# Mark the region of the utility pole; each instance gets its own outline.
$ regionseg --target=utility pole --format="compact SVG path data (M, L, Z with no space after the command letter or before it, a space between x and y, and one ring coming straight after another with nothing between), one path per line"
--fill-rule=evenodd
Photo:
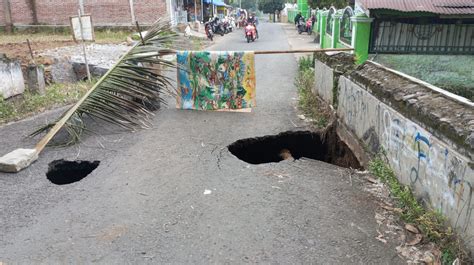
M78 11L78 15L80 30L81 42L83 51L83 55L85 63L87 75L88 81L91 82L91 75L88 63L87 57L86 48L84 40L83 26L82 23L82 15L80 8Z
M81 15L85 14L84 7L84 2L83 0L79 0L79 5L80 13Z
M201 0L201 21L204 22L204 5L203 0Z
M132 24L133 26L136 22L135 14L134 9L134 5L133 0L129 0L130 11L131 13Z

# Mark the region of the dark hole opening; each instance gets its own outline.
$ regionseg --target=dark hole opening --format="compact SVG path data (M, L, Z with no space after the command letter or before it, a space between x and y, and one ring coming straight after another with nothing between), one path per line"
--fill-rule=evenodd
M62 160L56 160L49 163L48 171L46 174L48 180L55 184L59 185L63 185L73 183L81 180L84 178L99 166L100 161L83 161L79 160L73 161Z
M277 135L272 135L254 138L241 139L228 146L228 150L239 159L251 164L258 164L274 162L279 162L286 159L299 159L303 157L322 161L343 167L361 168L359 161L348 146L339 138L334 129L330 129L324 133L305 131L294 131L284 132Z

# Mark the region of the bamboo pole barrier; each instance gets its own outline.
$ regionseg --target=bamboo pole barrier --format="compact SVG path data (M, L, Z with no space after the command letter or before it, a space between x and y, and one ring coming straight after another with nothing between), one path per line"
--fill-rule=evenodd
M306 53L325 52L329 52L348 51L352 51L355 49L351 48L327 48L323 49L317 48L319 49L312 49L282 50L266 50L254 51L252 52L256 55L275 54L285 54L302 53ZM176 50L171 50L160 53L163 55L170 55L174 54L180 51ZM206 52L210 52L212 51L208 51ZM252 51L248 51L246 52L250 52ZM247 51L242 51L245 52Z
M268 50L258 51L254 51L254 54L258 55L271 54L283 54L302 53L306 53L323 52L348 51L352 51L355 49L351 48L327 48L325 49L311 49L291 50Z

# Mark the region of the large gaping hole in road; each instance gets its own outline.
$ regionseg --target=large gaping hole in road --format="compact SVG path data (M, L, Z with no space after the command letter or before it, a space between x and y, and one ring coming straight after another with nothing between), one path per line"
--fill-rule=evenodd
M73 183L81 180L84 178L98 167L101 161L83 161L79 160L73 161L67 161L62 159L53 161L49 165L48 171L46 175L48 180L55 184L59 185L63 185Z
M278 162L288 159L299 159L303 157L322 161L343 167L350 168L361 168L360 163L348 146L340 139L334 129L330 129L324 133L320 133L307 131L294 131L284 132L277 135L272 135L254 138L241 139L228 146L228 150L234 155L245 162L252 164L258 164L274 162Z

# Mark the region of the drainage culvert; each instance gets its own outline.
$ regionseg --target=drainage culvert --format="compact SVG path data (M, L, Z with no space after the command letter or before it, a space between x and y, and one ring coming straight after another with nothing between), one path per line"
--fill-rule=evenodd
M100 161L80 161L82 160L71 161L61 160L52 161L49 165L48 171L46 174L48 180L55 184L59 185L63 185L73 183L81 180L84 178L99 166Z
M323 161L343 167L361 168L360 163L348 146L339 138L334 129L330 129L322 133L307 131L290 131L281 133L277 135L272 135L254 138L241 139L228 146L228 150L234 155L245 162L252 164L258 164L274 162L279 162L286 159L299 159L303 157Z

